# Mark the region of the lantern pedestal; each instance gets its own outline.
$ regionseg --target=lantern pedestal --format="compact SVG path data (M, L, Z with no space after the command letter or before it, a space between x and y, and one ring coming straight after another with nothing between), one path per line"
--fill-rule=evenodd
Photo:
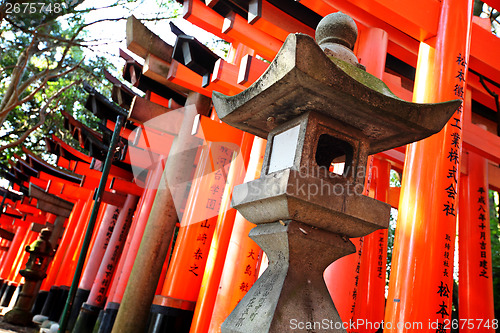
M356 251L349 238L365 236L376 230L388 227L391 206L363 195L367 161L369 155L416 141L438 132L460 105L460 101L432 104L417 104L404 101L396 97L381 80L365 72L352 51L357 35L356 23L343 13L334 13L323 18L316 29L316 42L308 35L290 34L264 74L246 90L235 96L225 96L214 91L213 102L219 118L226 123L250 133L268 139L260 178L235 187L231 204L250 222L258 224L249 234L268 255L270 263L267 269L222 325L221 332L288 332L292 331L345 332L344 326L330 297L323 279L323 271L331 262Z
M18 325L26 326L31 324L33 315L31 311L43 279L47 276L46 271L54 252L49 241L52 232L46 228L41 231L40 237L31 245L26 247L26 252L31 253L24 269L18 272L25 278L25 282L22 288L14 308L5 314L4 318L6 322Z
M346 332L342 327L342 322L332 301L323 278L323 271L332 262L344 256L355 252L355 246L347 239L333 233L322 230L294 220L262 224L252 229L249 235L266 253L269 259L269 265L267 269L241 301L220 328L222 332L289 332L296 331L299 325L307 325L316 322L327 324L330 332ZM334 327L341 327L337 331Z

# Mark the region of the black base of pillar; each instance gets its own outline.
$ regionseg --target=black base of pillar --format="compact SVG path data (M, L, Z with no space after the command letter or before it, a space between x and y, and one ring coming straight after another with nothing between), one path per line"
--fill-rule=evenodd
M2 298L5 291L9 283L7 282L9 281L4 280L0 289L0 299Z
M67 329L67 330L71 332L76 322L82 308L82 306L87 300L90 293L90 290L81 289L79 288L76 292L75 296L71 309L70 315L68 320Z
M53 304L49 311L48 320L56 322L58 322L62 313L63 309L65 305L66 301L69 291L69 287L65 286L60 286L57 290L55 295L55 299Z
M111 302L109 303L108 303L105 310L101 311L102 313L102 317L99 324L97 331L95 329L94 332L97 333L110 333L114 324L118 311L120 304Z
M93 333L97 333L101 324L104 314L104 309L101 309L99 312L97 319L93 328Z
M36 297L34 304L31 311L34 314L40 314L42 311L44 305L48 296L49 292L47 291L39 291L39 292Z
M100 307L98 307L85 303L82 306L75 324L73 330L70 332L75 333L92 333L98 317L100 312L103 309Z
M47 297L40 313L34 313L36 314L40 314L46 317L48 317L52 308L57 300L57 297L59 293L59 287L55 286L52 286L49 291Z
M150 315L148 325L148 333L167 333L171 332L184 333L188 333L190 329L191 324L194 311L189 310L185 310L153 304L151 307Z
M17 285L16 285L9 283L6 287L5 291L4 292L0 301L0 306L7 307L9 304L11 300L13 295L17 288Z

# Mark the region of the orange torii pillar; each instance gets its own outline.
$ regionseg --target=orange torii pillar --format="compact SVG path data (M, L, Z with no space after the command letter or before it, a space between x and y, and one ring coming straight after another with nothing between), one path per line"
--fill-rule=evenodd
M369 304L364 304L367 300L376 304L384 303L385 279L385 264L384 262L383 287L380 283L379 273L361 266L372 266L371 258L378 255L380 245L384 246L384 252L386 252L386 241L380 242L380 233L385 233L385 240L388 232L381 230L365 237L350 240L356 245L356 253L341 258L330 265L324 272L324 278L333 300L341 318L346 325L348 332L371 332L376 330L366 330L364 325L355 328L348 326L349 322L368 319L366 310L375 308ZM358 41L354 48L360 63L366 67L366 71L380 79L382 79L385 68L388 40L388 36L385 31L377 28L367 28L360 31ZM370 158L365 170L356 171L366 173L366 182L363 194L367 195L373 190L370 186L370 170L372 158ZM376 292L377 298L373 298L372 290L364 289L361 296L361 284L370 284L370 288L376 289L382 287L382 293ZM370 311L370 321L377 314ZM379 322L383 320L383 314L376 317ZM359 295L363 301L358 299Z
M463 160L466 164L466 174L462 174L460 178L459 223L459 316L458 327L461 332L488 333L494 333L498 327L498 319L495 319L494 306L492 272L492 259L489 217L488 172L487 159L473 152L466 152L468 158ZM451 294L452 287L443 291Z
M122 208L109 204L105 207L102 221L97 229L97 235L91 251L89 251L89 259L87 260L87 264L81 278L77 292L76 292L68 322L68 330L72 330L81 307L83 303L87 300L89 295L103 257L108 245Z
M16 220L15 224L17 226L14 238L8 251L2 266L0 270L0 278L4 279L4 288L1 288L4 290L0 301L0 306L7 306L17 286L12 283L8 280L10 273L13 268L20 249L24 242L29 230L29 223L24 221Z
M51 306L48 320L57 322L59 321L64 308L65 301L67 298L78 261L78 254L81 250L85 235L85 231L87 228L94 204L94 191L92 191L92 195L89 201L89 205L85 215L82 215L83 219L79 221L78 229L75 232L70 245L63 260L62 268L56 279L56 294L55 303ZM103 202L100 206L96 220L97 229L102 221L105 210L108 204ZM95 240L95 232L92 238ZM89 248L91 250L90 245Z
M73 210L69 218L64 232L57 251L49 267L47 278L43 282L41 288L41 293L47 293L47 297L44 299L46 303L49 293L49 291L54 284L56 279L57 275L61 268L62 260L63 259L70 241L74 233L74 231L82 213L82 210L85 204L85 200L81 199L76 201ZM34 311L35 315L41 313L42 309L35 306L35 310L40 310L38 311Z
M110 239L104 255L101 262L96 276L87 300L81 307L74 329L72 331L73 333L86 332L92 332L98 316L105 304L107 292L115 271L117 263L121 256L122 252L132 221L132 217L137 205L139 197L129 194L120 213Z
M19 270L24 266L28 259L29 255L25 250L25 247L33 243L37 238L39 233L34 231L33 231L35 223L31 223L27 233L20 248L18 250L17 256L12 268L7 279L11 282L11 289L12 293L9 298L7 295L3 295L1 301L3 306L13 307L16 301L18 294L22 287L21 279L24 282L24 278L19 274Z
M92 209L93 199L92 200L93 190L92 195L86 200L78 217L75 216L76 225L72 234L68 234L69 238L64 236L60 246L62 250L60 254L63 255L61 259L57 259L57 251L55 259L62 261L59 266L60 268L53 283L50 287L50 290L45 303L40 314L52 321L57 321L61 313L65 297L64 296L69 290L68 284L72 275L71 263L76 256L75 254L77 250L80 239L84 233L85 228ZM66 244L66 248L61 247Z
M0 264L0 268L2 265L3 259L4 259L10 246L10 244L11 240L4 238L2 238L0 242ZM4 281L0 279L0 287L3 282Z
M248 133L243 133L241 143L240 150L241 154L233 160L230 167L225 187L221 206L210 246L197 300L190 331L193 332L202 332L207 330L210 322L211 315L215 301L230 239L237 211L230 207L233 187L238 184L242 183L244 178L254 140L254 136Z
M462 107L460 107L441 132L421 141L407 146L406 157L403 173L397 228L396 229L388 296L387 300L384 332L446 332L452 309L452 296L447 290L452 291L455 236L458 201L458 190L462 141ZM414 96L414 102L441 102L455 98L463 99L465 80L469 55L472 0L443 0L437 36L435 42L435 49L422 42L419 51Z
M207 144L202 148L183 217L181 222L168 271L161 294L155 296L151 309L150 332L161 332L163 328L174 329L178 332L188 332L191 322L203 277L212 238L218 219L222 205L222 200L228 174L235 151L235 144L227 145L223 142L212 142ZM239 142L243 132L237 131L230 142Z
M359 275L355 310L354 311L354 317L357 332L375 332L380 329L384 318L385 300L386 271L387 251L387 243L388 233L386 229L380 229L367 236L364 237ZM374 157L373 162L373 166L370 171L370 175L369 195L380 201L388 202L389 197L391 164L386 160Z
M15 233L16 229L13 224L14 224L14 220L8 219L4 216L2 214L0 222L2 227L2 228L7 226L9 230L5 230L11 234L8 237L9 239L2 237L1 245L1 251L0 268L3 267L3 263L6 257L7 257L8 251L12 242L13 238L15 237ZM0 277L0 297L2 295L6 281L4 281L4 279Z
M149 216L164 169L164 157L161 157L157 160L160 161L151 168L148 173L142 202L139 208L134 215L134 219L123 252L122 257L116 269L117 273L113 280L108 297L97 332L100 333L107 333L111 332L128 280L131 271L137 254Z
M240 213L237 213L235 219L220 281L219 285L215 287L216 297L211 307L198 315L201 319L197 331L194 322L190 332L207 332L216 333L220 332L220 326L227 317L246 293L252 286L258 276L258 264L262 256L262 252L260 248L248 235L249 232L255 225L244 219ZM244 181L247 182L260 177L260 173L265 152L266 140L256 137L253 144L246 176ZM195 316L198 314L195 310Z
M173 236L178 216L174 202L173 195L183 197L186 190L183 181L191 171L196 155L196 150L191 149L199 143L199 138L192 135L193 123L198 112L202 113L208 109L209 99L197 93L189 93L183 113L184 118L181 123L179 133L173 142L162 178L148 220L137 256L130 274L125 292L113 327L112 332L142 332L146 327L151 304L154 298L161 271L169 249L170 240ZM169 181L178 185L172 194L169 186Z
M83 208L85 201L82 199L77 199L74 205L70 216L67 221L65 229L54 257L48 269L47 276L42 283L38 297L33 308L33 314L36 315L40 314L48 297L50 289L54 284L57 274L61 268L62 260L68 246L68 243L73 234ZM40 317L36 318L40 320Z
M19 249L29 228L29 223L24 221L16 220L15 223L15 235L11 243L8 251L2 263L0 270L0 278L6 281L16 258Z

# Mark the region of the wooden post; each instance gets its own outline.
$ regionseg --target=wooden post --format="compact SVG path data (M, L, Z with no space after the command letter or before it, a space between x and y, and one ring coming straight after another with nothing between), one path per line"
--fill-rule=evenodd
M466 174L462 174L460 179L459 222L459 285L458 289L459 299L459 321L460 332L495 333L494 318L495 320L492 276L491 241L489 223L489 217L488 162L484 157L472 152L465 152L468 157L466 161ZM452 292L452 288L450 288L444 292Z
M182 151L187 147L192 148L199 139L191 135L194 119L197 113L197 106L189 104L197 103L201 108L206 107L206 99L197 94L191 94L188 98L183 121L178 135L174 140L169 156L175 156L175 159L168 159L149 217L148 221L134 265L122 300L112 332L128 332L132 333L143 332L146 326L150 308L165 258L168 251L169 240L172 235L178 218L169 184L185 178L185 174L194 163L196 151Z
M462 108L459 108L441 132L427 139L407 146L406 159L403 174L398 218L392 259L391 272L385 319L385 332L413 332L418 329L424 332L437 332L445 330L445 320L450 320L452 305L451 293L453 282L453 258L457 217L461 151L462 147ZM422 42L420 47L413 101L420 102L440 102L452 99L463 99L469 54L472 1L468 0L452 1L444 0L441 5L441 13L435 49Z

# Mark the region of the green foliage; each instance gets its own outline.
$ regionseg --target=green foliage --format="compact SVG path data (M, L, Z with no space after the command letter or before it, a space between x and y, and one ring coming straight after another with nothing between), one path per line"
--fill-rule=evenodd
M0 20L0 123L0 146L11 144L15 146L3 150L0 163L7 164L9 159L15 154L22 155L19 143L36 152L45 152L45 137L54 134L79 149L75 141L63 128L63 118L59 111L66 111L91 128L97 128L97 119L83 109L83 104L88 96L80 87L80 81L86 80L103 93L110 95L110 91L102 73L104 68L112 66L105 58L86 54L82 43L86 35L83 15L89 11L78 12L74 7L83 1L72 0L62 1L44 1L45 12L41 11L41 5L36 8L36 12L31 12L29 7L22 13L23 7L12 7L18 3L11 1L11 8L4 4L0 9L0 15L4 15L4 20ZM54 6L61 3L66 6L59 5L57 11ZM24 139L26 132L30 134ZM16 8L21 12L15 13Z
M495 316L498 320L500 317L500 252L500 247L499 212L499 193L491 190L489 191L490 213L490 224L491 240L492 262L493 283Z
M386 268L386 285L388 285L390 275L392 258L392 254L394 243L395 231L397 219L398 212L395 208L391 208L391 212L389 225L388 232L388 248ZM401 175L395 171L396 170L391 169L390 174L390 187L401 187Z
M500 12L482 1L478 0L474 0L473 15L483 18L488 18L491 23L491 32L499 37L500 31Z

